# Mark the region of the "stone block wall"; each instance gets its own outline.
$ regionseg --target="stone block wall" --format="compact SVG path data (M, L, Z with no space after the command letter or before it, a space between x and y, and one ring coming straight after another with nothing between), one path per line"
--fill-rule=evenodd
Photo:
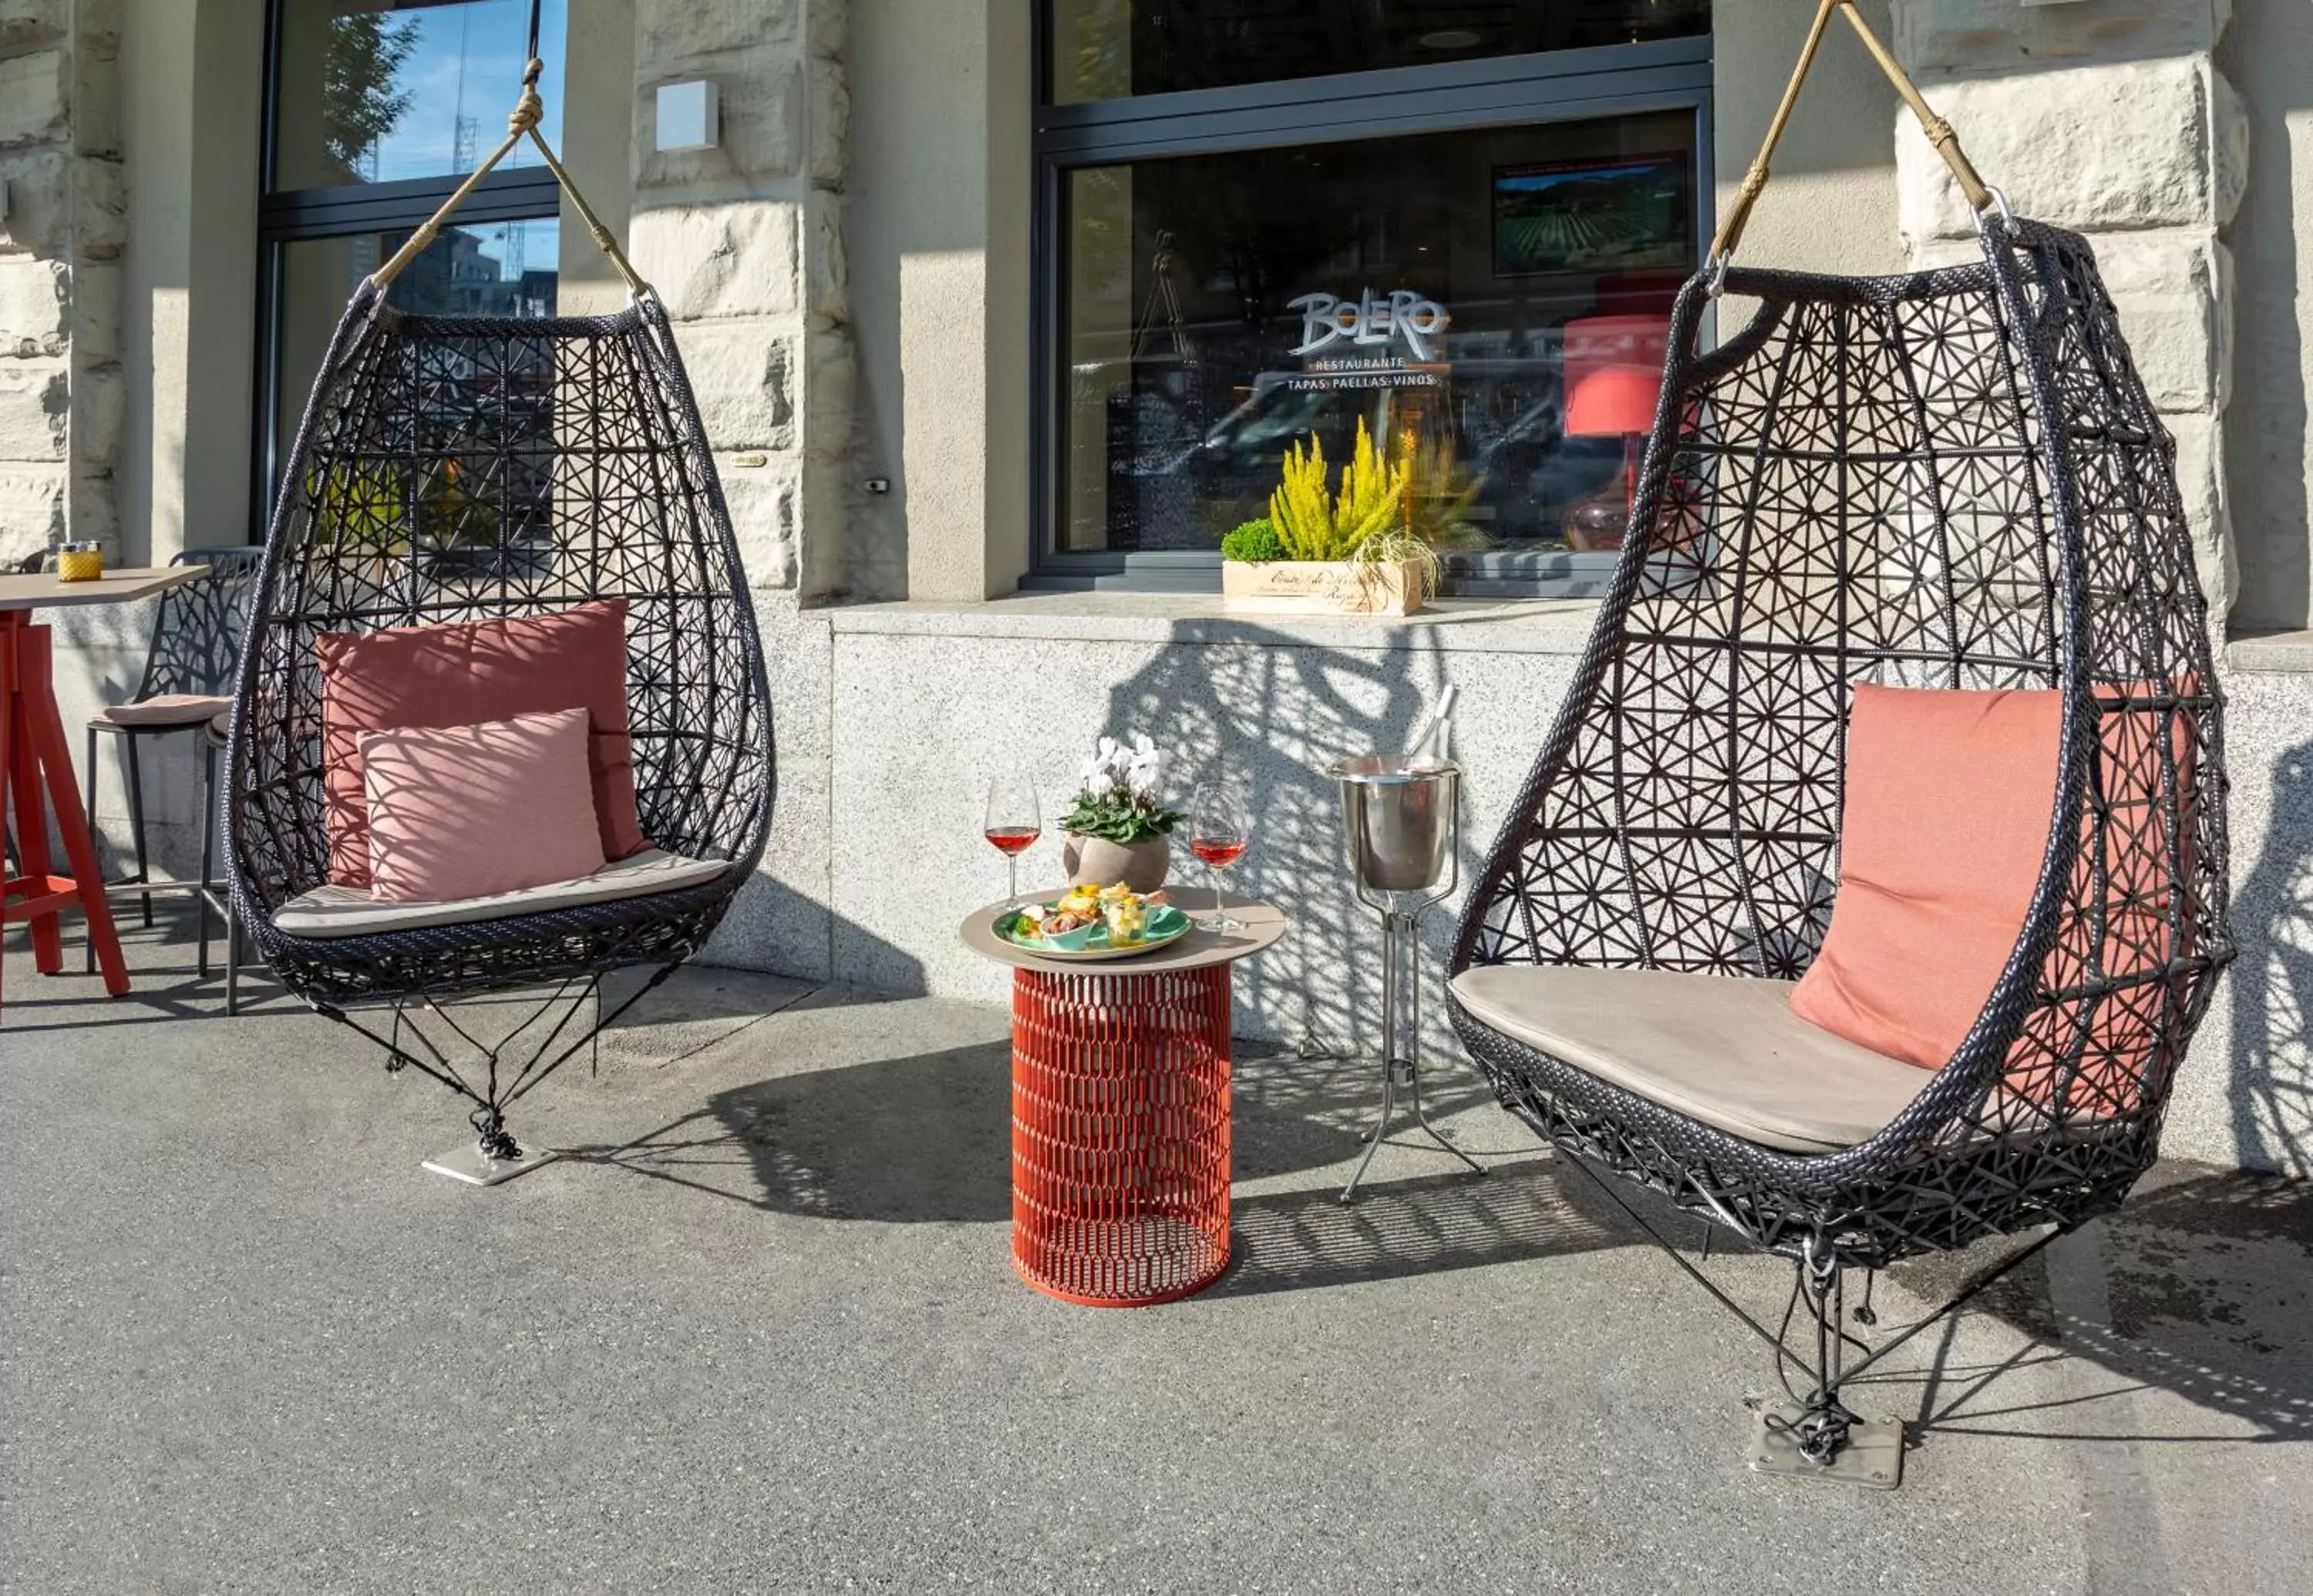
M848 0L637 0L631 256L639 272L657 288L675 322L752 579L758 587L822 598L847 590L844 527L850 489L855 368L843 238L842 191L849 108L841 58ZM716 83L721 101L720 143L707 151L660 154L655 148L655 98L660 84L699 78Z
M634 0L635 84L629 255L661 295L677 329L752 585L770 662L780 784L776 821L762 867L740 895L707 953L713 960L824 978L831 974L829 769L830 705L826 630L804 604L877 591L849 532L854 512L857 359L844 233L849 103L844 66L849 0ZM704 151L660 154L655 147L655 91L664 84L705 78L717 84L722 122L718 145Z
M0 563L11 565L66 538L98 538L119 551L119 528L113 479L124 428L127 392L119 349L119 257L125 243L125 198L118 110L119 0L0 0L0 183L5 184L5 216L0 218Z
M2089 234L2149 392L2177 444L2177 471L2212 616L2222 619L2239 592L2239 570L2226 482L2225 444L2235 313L2232 260L2225 237L2247 183L2247 125L2239 100L2215 65L2213 50L2230 17L2230 0L2073 0L2067 4L2024 5L2015 0L1895 0L1895 50L1937 110L1952 123L1981 175L2007 194L2017 214ZM1896 136L1899 211L1915 265L1936 265L1974 255L1974 224L1952 177L1905 113Z

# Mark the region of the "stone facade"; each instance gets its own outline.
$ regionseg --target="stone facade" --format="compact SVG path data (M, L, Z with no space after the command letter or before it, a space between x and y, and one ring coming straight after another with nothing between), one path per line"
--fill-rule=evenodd
M842 238L842 186L849 109L841 57L848 0L636 0L636 102L630 254L638 271L658 289L674 320L752 578L758 587L823 598L847 590L844 527L849 512L855 361ZM664 154L655 151L655 92L662 84L705 78L718 85L721 139L709 150Z
M2232 260L2225 238L2247 182L2247 120L2212 55L2232 10L2229 0L2077 0L2062 5L2027 6L2011 0L1895 0L1897 51L1937 110L1954 125L1979 172L2006 193L2017 213L2089 234L2151 397L2177 443L2177 471L2212 616L2227 614L2240 588L2224 460L2235 313ZM1905 114L1895 138L1900 214L1915 264L1941 264L1974 254L1974 222L1953 179Z
M119 257L125 243L125 191L117 100L119 13L118 0L0 0L0 182L5 183L5 216L0 220L0 564L11 564L66 538L97 538L118 549L119 530L113 478L121 446L128 390L119 357Z

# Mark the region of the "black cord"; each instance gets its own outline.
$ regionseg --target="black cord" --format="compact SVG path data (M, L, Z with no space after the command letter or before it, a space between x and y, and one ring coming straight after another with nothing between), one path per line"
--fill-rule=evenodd
M527 47L524 54L525 70L528 63L540 58L541 0L531 0L528 15L527 34Z

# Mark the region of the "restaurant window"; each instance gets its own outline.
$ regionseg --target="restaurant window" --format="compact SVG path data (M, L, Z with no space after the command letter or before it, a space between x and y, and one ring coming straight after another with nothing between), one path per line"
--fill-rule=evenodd
M1280 0L1050 0L1042 13L1045 94L1036 115L1040 557L1033 585L1211 588L1225 533L1264 515L1288 447L1315 443L1332 463L1349 458L1360 428L1405 476L1404 522L1446 557L1449 593L1566 595L1597 591L1614 562L1655 396L1672 303L1706 238L1710 58L1708 0L1586 0L1542 7L1503 0L1396 0L1389 5Z
M360 281L399 248L503 137L526 57L531 0L274 0L270 28L264 193L260 207L260 405L257 443L258 503L270 507L280 462L293 445L305 399L344 305ZM559 190L529 144L517 145L389 289L388 303L412 313L535 318L557 313L559 275ZM566 38L566 0L542 0L538 45L550 78L558 75ZM560 140L558 97L548 94L541 130L550 145Z

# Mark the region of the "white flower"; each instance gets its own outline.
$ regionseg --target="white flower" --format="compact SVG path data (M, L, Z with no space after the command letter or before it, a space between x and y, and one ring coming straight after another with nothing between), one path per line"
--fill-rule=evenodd
M1133 793L1145 801L1154 803L1160 790L1172 756L1156 747L1146 734L1138 736L1127 758L1125 778Z

